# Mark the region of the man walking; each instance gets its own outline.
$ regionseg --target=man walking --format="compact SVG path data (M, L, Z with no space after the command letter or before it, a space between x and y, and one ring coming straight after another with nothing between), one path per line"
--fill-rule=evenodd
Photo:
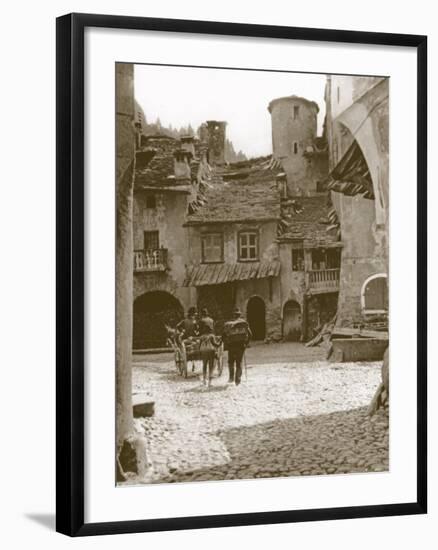
M242 372L242 361L245 350L252 335L247 321L243 318L240 310L236 308L233 313L233 319L225 323L223 331L223 339L228 351L228 357L229 379L228 383L233 383L234 382L237 387L240 384Z
M214 320L209 314L208 310L204 307L201 311L201 317L199 323L199 331L200 335L214 333Z

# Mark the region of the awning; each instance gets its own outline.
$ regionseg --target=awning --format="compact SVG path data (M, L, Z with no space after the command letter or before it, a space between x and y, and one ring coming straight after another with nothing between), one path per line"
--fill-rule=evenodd
M374 194L372 181L367 163L359 146L355 139L342 158L331 172L329 176L328 189L332 191L339 192L349 196L353 196L358 194L362 194L364 198L374 199Z
M230 282L279 276L280 264L279 260L264 260L260 262L212 264L203 264L188 268L186 277L183 284L184 287L195 286L216 285Z

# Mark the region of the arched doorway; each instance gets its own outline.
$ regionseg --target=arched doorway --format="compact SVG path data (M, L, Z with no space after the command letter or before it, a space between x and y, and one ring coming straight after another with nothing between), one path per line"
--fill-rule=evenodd
M180 303L175 297L168 293L163 291L148 292L138 297L134 302L133 349L144 349L160 347L165 347L167 335L165 324L173 327L182 319L184 314L183 309Z
M384 314L388 312L388 293L387 276L384 272L370 276L364 283L361 290L361 303L363 314Z
M288 341L298 341L301 339L302 329L302 321L301 308L298 302L290 300L285 303L283 310L283 338Z
M252 335L252 340L264 340L266 335L265 308L265 304L262 298L255 296L251 297L247 304L247 321L249 325Z

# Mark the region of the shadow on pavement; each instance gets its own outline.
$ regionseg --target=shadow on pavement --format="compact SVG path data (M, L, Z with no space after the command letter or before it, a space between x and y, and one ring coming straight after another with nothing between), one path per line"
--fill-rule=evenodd
M215 433L224 443L231 460L225 465L179 473L171 479L163 479L158 482L177 481L177 482L278 477L388 471L388 425L387 416L382 412L373 422L367 415L365 407L319 415L276 420L251 426L237 428Z

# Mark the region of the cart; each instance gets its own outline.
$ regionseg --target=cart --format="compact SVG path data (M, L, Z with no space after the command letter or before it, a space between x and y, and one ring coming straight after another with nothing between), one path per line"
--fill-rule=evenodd
M188 376L188 364L192 362L192 372L195 372L195 361L201 361L200 346L200 339L195 337L183 340L180 334L175 330L168 331L168 343L172 348L174 355L175 366L179 374L185 378ZM224 362L224 346L222 341L218 349L217 347L214 367L217 371L218 378L222 374Z

